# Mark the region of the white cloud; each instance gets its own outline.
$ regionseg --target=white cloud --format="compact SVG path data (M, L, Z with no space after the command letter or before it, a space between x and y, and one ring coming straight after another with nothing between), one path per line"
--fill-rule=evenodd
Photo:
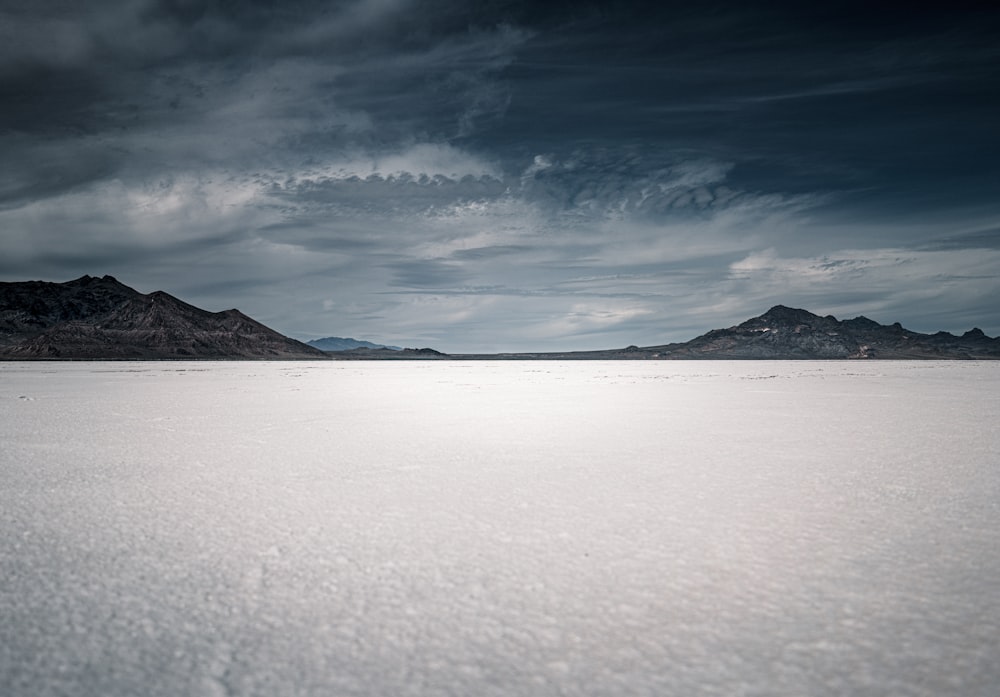
M369 173L384 177L406 175L417 177L423 176L430 177L441 176L453 179L460 179L464 177L490 177L499 178L501 174L498 168L494 165L448 144L434 143L419 143L399 152L374 158Z
M700 159L681 162L667 169L665 179L660 185L664 190L682 188L691 189L721 182L725 180L734 165L730 162L723 162L712 160Z
M256 185L231 179L223 172L212 176L179 175L144 181L112 180L91 185L53 197L38 200L0 214L0 219L10 234L5 241L5 251L18 256L25 263L33 263L51 257L97 262L104 255L111 259L140 256L156 250L161 253L183 248L195 243L213 244L261 224L269 218L267 212L258 210L253 205L259 193Z
M655 314L653 310L634 301L617 301L609 299L595 299L584 302L574 302L563 316L544 324L549 339L555 336L577 337L592 334L603 334L617 326L640 317Z

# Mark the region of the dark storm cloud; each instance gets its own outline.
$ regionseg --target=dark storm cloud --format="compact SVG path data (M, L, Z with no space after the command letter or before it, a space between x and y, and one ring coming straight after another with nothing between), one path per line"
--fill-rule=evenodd
M1000 175L999 11L958 4L928 9L879 3L790 3L562 2L369 0L261 2L215 0L9 1L0 6L0 269L7 279L112 273L145 289L165 288L211 307L240 307L288 333L360 335L392 343L433 339L447 349L564 347L566 337L593 337L596 346L687 338L675 333L739 321L778 302L893 321L966 320L1000 333L993 296L999 291L996 192Z
M453 136L502 107L505 97L495 95L483 77L503 66L505 46L518 40L515 30L495 27L485 35L464 29L453 38L435 35L415 3L386 1L349 3L96 2L63 14L63 5L41 2L4 12L4 46L0 68L0 125L7 150L59 145L60 153L48 153L38 172L14 169L17 163L7 158L6 178L20 177L28 181L12 190L11 198L25 198L43 191L58 192L43 167L61 168L69 161L97 164L76 164L76 169L99 181L127 169L138 173L197 162L248 167L254 162L271 166L297 166L309 161L311 152L350 147L392 150L397 142L425 136ZM71 189L81 178L70 176L63 186Z
M920 249L932 251L967 249L1000 249L1000 225L973 230L952 235L932 241Z
M997 137L992 123L1000 113L996 70L996 15L896 13L873 6L838 9L838 4L817 6L772 4L766 9L736 4L715 11L679 12L671 6L640 16L612 11L575 24L572 32L555 32L527 46L510 69L524 89L517 93L500 133L514 146L526 136L561 130L561 143L609 140L667 153L699 151L738 164L733 173L736 185L794 191L878 185L882 188L918 187L940 193L940 180L930 163L955 167L954 175L972 184L995 165L981 156L983 141L996 149ZM948 192L958 198L980 194L988 184L979 180L977 192L955 186Z

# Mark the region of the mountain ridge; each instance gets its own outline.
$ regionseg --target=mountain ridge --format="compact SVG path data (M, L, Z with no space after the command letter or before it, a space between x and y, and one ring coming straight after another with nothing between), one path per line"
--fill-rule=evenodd
M212 312L191 305L163 291L142 294L109 275L99 278L86 275L64 283L33 281L0 284L0 359L193 359L200 358L257 360L264 359L326 359L321 351L284 336L234 309Z
M925 334L905 329L899 322L883 325L862 315L848 320L838 320L832 315L820 316L802 309L776 305L763 314L728 328L711 330L689 341L641 349L647 352L658 353L660 358L795 359L977 359L1000 359L1000 338L990 338L977 327L958 336L942 331L933 334Z

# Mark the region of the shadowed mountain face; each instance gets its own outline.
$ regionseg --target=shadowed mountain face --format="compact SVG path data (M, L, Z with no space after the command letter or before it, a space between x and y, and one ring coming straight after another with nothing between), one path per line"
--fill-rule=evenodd
M644 349L664 358L771 359L832 359L855 358L910 359L943 359L1000 358L1000 338L989 338L980 329L973 329L959 337L943 331L930 335L905 330L900 324L882 325L863 316L841 322L832 316L821 317L807 311L777 305L764 314L730 328L713 330L688 342Z
M160 290L144 295L108 276L101 278L84 276L79 279L63 283L35 281L0 284L0 358L9 359L319 359L327 358L323 352L279 334L234 309L216 313L206 311L183 302Z

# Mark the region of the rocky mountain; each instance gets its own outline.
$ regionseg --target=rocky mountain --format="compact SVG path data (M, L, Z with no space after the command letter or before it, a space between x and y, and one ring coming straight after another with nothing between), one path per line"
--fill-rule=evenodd
M86 276L64 283L36 281L0 283L0 359L323 359L327 357L322 351L281 335L234 309L213 313L185 303L162 291L142 294L109 276L99 278Z
M308 341L307 344L326 352L337 352L348 351L356 349L385 349L399 351L402 347L382 345L362 340L357 340L353 338L331 337L327 337Z
M637 356L675 359L1000 359L1000 338L989 338L978 327L958 336L943 331L932 334L924 334L904 329L899 323L883 325L863 316L841 321L830 315L819 316L807 311L778 305L763 314L730 328L713 330L688 342L639 349L629 347Z

